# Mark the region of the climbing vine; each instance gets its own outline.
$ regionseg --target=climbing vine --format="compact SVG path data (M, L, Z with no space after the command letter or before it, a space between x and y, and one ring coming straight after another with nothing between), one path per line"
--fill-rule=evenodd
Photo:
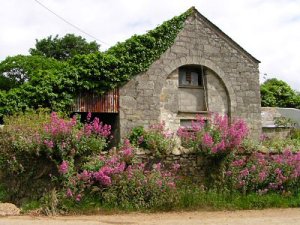
M135 75L147 70L152 63L173 44L177 35L182 28L185 20L191 14L193 9L192 8L179 16L177 16L168 21L164 22L163 24L143 35L135 35L124 42L118 43L103 53L100 52L96 54L80 55L75 56L70 62L70 64L78 68L79 72L79 77L80 87L86 90L97 90L101 92L104 92L122 84L127 81L128 81Z

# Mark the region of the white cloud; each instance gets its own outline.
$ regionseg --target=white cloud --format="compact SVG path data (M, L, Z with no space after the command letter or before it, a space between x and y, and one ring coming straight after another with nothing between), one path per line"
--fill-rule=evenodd
M225 1L213 0L114 0L107 1L101 0L38 0L55 12L92 35L103 41L112 45L118 41L122 41L136 33L140 34L183 12L192 6L196 6L199 11L254 56L262 61L260 68L261 74L267 73L269 78L273 76L286 81L294 88L300 91L300 0L229 0ZM18 0L1 1L0 13L1 17L0 24L0 61L9 55L28 54L28 49L34 46L36 39L58 34L62 36L68 33L74 33L83 36L89 41L94 40L63 22L43 8L33 0L22 1ZM109 46L100 43L103 50Z

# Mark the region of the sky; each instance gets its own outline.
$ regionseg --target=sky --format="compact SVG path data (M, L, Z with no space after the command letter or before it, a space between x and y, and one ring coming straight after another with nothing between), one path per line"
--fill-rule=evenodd
M162 22L182 13L192 6L196 7L200 13L206 17L257 59L261 61L260 68L260 77L261 83L267 78L277 78L285 81L295 90L300 91L300 0L168 0L0 0L0 62L8 56L13 56L19 54L27 55L29 48L34 47L36 39L40 39L57 34L61 37L68 33L72 33L82 36L88 41L97 41L101 46L101 50L105 50L119 41L123 41L135 34L142 34L154 28ZM59 16L59 18L41 6L38 2L44 5Z

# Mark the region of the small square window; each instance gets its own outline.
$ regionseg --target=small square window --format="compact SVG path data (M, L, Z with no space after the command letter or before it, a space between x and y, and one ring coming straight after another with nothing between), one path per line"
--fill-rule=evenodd
M182 67L180 68L179 69L179 86L201 86L203 85L202 80L202 72L201 68L195 67Z

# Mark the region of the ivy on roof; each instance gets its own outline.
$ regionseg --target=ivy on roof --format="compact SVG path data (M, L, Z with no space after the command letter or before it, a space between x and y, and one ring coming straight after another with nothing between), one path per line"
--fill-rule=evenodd
M106 52L87 55L78 55L71 60L71 64L80 69L79 70L80 88L84 90L94 90L102 93L123 84L131 79L133 76L138 74L147 70L151 64L161 56L174 42L177 35L183 27L184 23L188 16L192 14L194 8L190 8L186 12L167 21L145 34L141 35L135 35L123 42L118 43L106 51Z

